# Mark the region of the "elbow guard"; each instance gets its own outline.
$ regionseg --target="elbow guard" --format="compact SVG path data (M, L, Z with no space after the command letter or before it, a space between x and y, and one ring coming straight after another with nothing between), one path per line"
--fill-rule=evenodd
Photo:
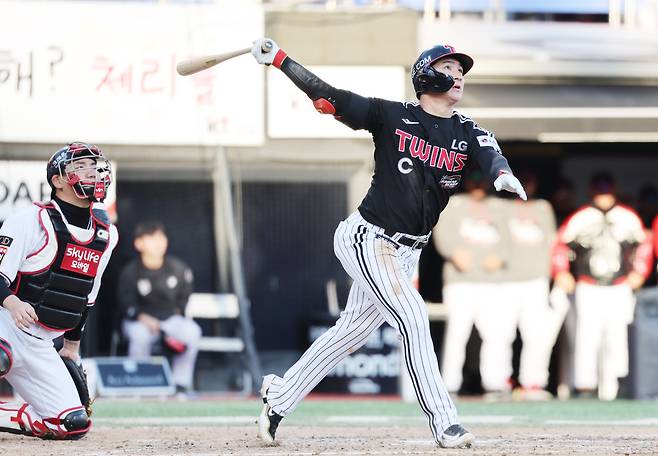
M329 100L325 98L319 98L315 100L314 99L313 104L317 112L324 114L329 114L334 115L336 111L334 104Z

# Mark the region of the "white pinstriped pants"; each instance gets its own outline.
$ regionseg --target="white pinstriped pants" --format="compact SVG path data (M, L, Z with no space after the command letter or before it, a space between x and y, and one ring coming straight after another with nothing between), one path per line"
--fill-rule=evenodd
M440 433L458 421L456 408L441 379L436 355L433 348L425 302L412 284L410 278L419 259L421 250L403 246L398 247L390 241L381 237L384 229L366 222L357 211L339 224L334 236L334 249L345 270L354 280L345 309L334 326L317 339L294 365L281 377L276 376L268 390L267 401L274 411L283 416L291 413L306 395L343 359L363 345L367 340L369 335L385 321L395 328L401 338L405 362L421 408L427 417L434 438L438 443Z

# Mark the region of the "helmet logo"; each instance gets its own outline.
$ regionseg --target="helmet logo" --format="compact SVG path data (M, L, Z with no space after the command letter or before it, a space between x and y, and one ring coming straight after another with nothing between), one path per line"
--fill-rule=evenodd
M449 51L451 53L455 53L455 48L453 46L447 45L443 45L443 47Z
M431 61L431 56L427 56L423 58L418 60L415 65L413 73L415 74L417 72L425 66Z

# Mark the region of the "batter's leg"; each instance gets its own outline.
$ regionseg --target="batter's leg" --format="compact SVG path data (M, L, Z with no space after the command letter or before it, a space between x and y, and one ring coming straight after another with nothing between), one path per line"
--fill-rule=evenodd
M468 446L475 438L459 425L456 408L442 381L429 329L429 321L425 303L404 271L408 268L400 263L399 258L406 247L397 247L381 237L382 229L368 224L357 215L349 218L339 226L335 239L336 253L347 272L367 293L372 301L389 324L396 329L401 336L403 357L421 408L427 417L431 431L437 443L443 446Z
M284 416L292 412L303 398L343 359L361 347L367 340L370 334L380 326L384 320L361 287L355 282L350 291L346 307L333 327L317 338L298 361L282 377L272 376L269 388L266 395L268 404L277 414Z

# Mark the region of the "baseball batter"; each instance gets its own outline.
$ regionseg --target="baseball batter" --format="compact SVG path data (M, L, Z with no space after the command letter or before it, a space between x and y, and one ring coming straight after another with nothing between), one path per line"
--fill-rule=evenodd
M80 339L90 307L94 304L100 285L101 278L118 239L117 232L100 203L104 200L111 178L110 164L96 146L83 143L72 143L56 152L47 163L47 178L52 190L52 201L33 205L10 216L0 230L0 373L26 402L14 404L0 403L0 431L45 438L76 439L85 435L92 424L82 403L75 383L62 358L79 361ZM64 345L58 354L53 346L53 339L64 334Z
M505 189L526 198L521 184L513 175L492 134L481 128L472 120L454 111L455 104L461 99L464 88L464 76L472 67L473 59L449 46L438 45L423 52L412 67L411 78L420 103L390 101L362 96L330 86L289 57L273 41L270 53L262 51L264 39L258 39L251 50L258 63L277 67L308 95L319 112L331 115L353 129L366 129L372 133L375 146L375 169L370 189L358 209L337 226L334 239L335 253L354 282L345 308L335 325L319 338L283 376L269 375L264 377L261 392L264 404L259 420L259 435L267 444L274 444L277 426L337 363L364 344L371 333L385 321L397 330L401 340L405 363L421 408L426 416L434 439L441 447L468 447L475 437L460 425L455 406L442 381L433 347L425 303L410 279L431 230L460 180L465 167L477 162L494 181L497 190Z

